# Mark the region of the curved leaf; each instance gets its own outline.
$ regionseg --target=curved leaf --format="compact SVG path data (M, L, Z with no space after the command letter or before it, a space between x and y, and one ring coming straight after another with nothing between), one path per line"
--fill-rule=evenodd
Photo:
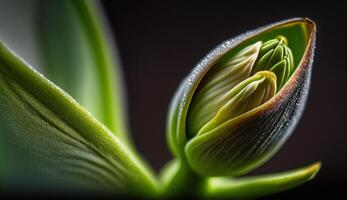
M41 52L44 63L44 70L48 78L66 91L80 103L84 107L122 139L128 143L129 138L125 111L123 83L121 77L120 65L117 53L110 47L113 42L105 30L106 26L100 18L101 10L98 10L95 2L90 0L81 0L43 1L39 1L38 17L38 24L39 39L41 46Z
M105 127L94 118L62 90L34 70L8 50L4 45L0 43L0 137L2 153L7 157L2 158L2 170L1 183L9 185L22 182L42 188L42 182L56 184L62 187L88 187L102 189L108 189L121 193L125 193L137 190L136 194L141 195L155 194L157 185L153 175L136 155L121 141L116 137Z
M315 163L313 164L299 169L273 174L244 178L237 179L217 178L210 178L208 182L204 191L205 192L203 196L210 199L223 199L227 198L234 199L247 199L254 198L276 193L287 190L294 187L306 182L312 179L318 172L321 166L321 163Z

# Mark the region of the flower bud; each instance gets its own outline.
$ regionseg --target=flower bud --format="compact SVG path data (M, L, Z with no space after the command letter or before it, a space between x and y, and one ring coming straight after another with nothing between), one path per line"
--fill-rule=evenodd
M171 103L168 124L168 140L171 150L176 157L189 165L194 172L202 176L235 176L244 174L264 163L281 147L292 132L300 117L306 101L309 86L315 39L315 26L313 22L307 19L295 18L255 30L225 42L212 51L198 64L187 78L182 82ZM276 38L275 35L283 35Z

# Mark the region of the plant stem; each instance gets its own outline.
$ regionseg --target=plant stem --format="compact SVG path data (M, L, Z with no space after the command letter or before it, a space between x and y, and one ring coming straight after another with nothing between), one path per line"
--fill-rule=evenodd
M163 194L164 198L174 198L172 197L178 198L182 197L187 198L187 197L191 198L198 197L201 193L201 189L204 187L206 179L192 171L186 162L177 160L172 162L165 172L168 176L164 187Z

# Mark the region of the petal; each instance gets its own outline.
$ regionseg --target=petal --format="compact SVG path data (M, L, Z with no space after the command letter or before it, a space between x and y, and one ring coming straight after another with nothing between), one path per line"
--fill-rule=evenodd
M258 42L244 49L224 65L213 68L206 76L196 92L189 109L189 114L187 117L189 122L187 125L188 133L191 137L197 134L202 127L216 115L220 107L226 104L230 99L229 95L230 91L240 83L250 76L254 63L257 58L261 43L262 42Z

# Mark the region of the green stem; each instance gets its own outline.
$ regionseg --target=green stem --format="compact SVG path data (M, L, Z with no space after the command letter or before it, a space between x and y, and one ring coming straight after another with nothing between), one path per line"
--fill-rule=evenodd
M174 198L172 197L178 198L183 197L185 198L190 197L188 198L200 197L201 191L204 187L206 183L206 179L192 171L190 167L189 167L187 163L181 160L175 160L170 163L164 170L162 175L162 179L164 187L163 192L163 197L168 198Z

